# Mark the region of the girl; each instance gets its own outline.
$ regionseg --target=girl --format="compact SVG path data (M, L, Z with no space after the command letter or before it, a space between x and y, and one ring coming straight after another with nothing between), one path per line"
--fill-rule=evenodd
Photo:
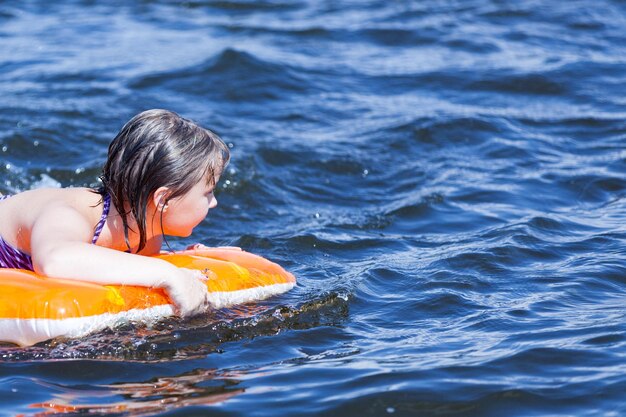
M101 188L38 189L0 198L0 267L29 269L46 276L111 284L135 285L164 288L182 316L201 312L207 300L207 290L200 272L176 267L166 261L141 255L159 254L164 235L187 237L206 216L209 210L217 205L213 192L230 157L228 148L217 135L172 112L164 110L148 110L133 117L121 130L109 146L108 158L103 169Z

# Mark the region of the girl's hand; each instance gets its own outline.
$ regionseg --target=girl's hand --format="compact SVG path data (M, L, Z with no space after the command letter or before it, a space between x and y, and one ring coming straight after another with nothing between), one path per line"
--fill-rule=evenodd
M189 250L193 250L214 249L224 249L242 251L241 247L229 246L209 247L204 245L200 243L195 243L197 244L190 245L185 249Z
M194 250L209 249L209 247L199 243L195 243L197 244L194 244L187 246L186 250Z
M174 303L178 314L182 316L189 316L198 314L204 311L208 303L208 290L205 282L207 278L200 271L183 268L177 268L177 273L165 285L165 289L171 299Z

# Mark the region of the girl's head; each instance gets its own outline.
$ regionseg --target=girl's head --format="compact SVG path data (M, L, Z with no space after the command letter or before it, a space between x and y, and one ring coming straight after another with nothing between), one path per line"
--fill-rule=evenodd
M138 229L139 239L138 253L145 245L147 237L147 208L154 199L156 190L160 189L161 217L163 204L174 198L181 197L202 182L213 188L229 160L230 156L228 148L216 134L173 112L165 110L154 109L142 112L131 119L120 131L109 146L108 158L104 166L101 177L102 185L98 191L102 194L108 193L121 216L125 231L126 242L129 246L128 227L129 214L134 219Z

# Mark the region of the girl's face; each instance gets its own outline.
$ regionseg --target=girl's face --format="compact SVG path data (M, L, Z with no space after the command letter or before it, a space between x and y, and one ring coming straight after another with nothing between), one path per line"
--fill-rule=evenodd
M166 235L184 237L190 236L194 228L205 219L209 210L217 206L217 201L213 193L215 187L208 185L206 180L202 180L185 194L179 197L170 199L167 204L167 208L163 213L163 230ZM218 183L220 177L216 177L214 184Z

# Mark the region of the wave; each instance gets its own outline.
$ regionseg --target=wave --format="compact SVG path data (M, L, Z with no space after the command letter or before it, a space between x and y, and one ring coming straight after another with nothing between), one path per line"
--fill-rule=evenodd
M139 77L128 83L129 88L136 90L144 90L154 88L170 90L178 94L183 93L215 100L222 100L232 103L243 101L279 100L298 94L305 94L308 90L308 81L287 65L276 64L259 58L250 53L229 48L203 63L190 67Z
M298 306L275 305L270 301L246 304L227 309L213 311L185 320L174 318L163 320L149 329L140 323L130 324L94 334L79 340L59 338L27 348L0 347L0 360L7 362L21 362L96 358L100 360L118 361L163 362L201 358L209 354L221 352L221 345L239 340L274 335L287 330L300 330L339 325L348 317L349 307L349 296L344 293L328 291L323 294L315 294L313 299L301 301Z

